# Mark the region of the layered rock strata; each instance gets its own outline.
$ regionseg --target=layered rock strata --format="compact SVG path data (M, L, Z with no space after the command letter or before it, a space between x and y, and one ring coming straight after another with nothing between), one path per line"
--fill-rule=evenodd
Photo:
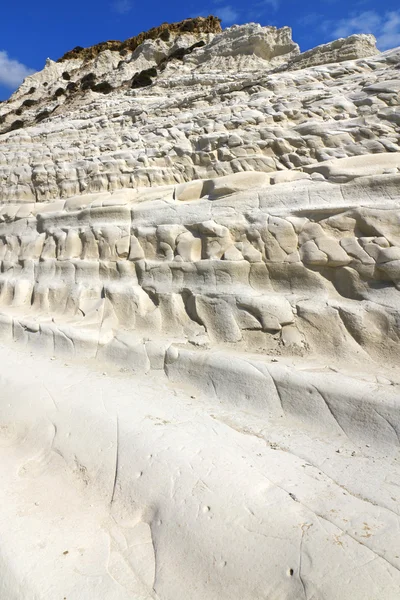
M219 20L201 18L155 29L134 39L74 50L29 78L0 109L0 330L2 342L70 361L91 362L89 366L55 366L39 357L26 362L25 377L32 389L30 401L11 367L5 382L3 465L9 493L23 488L21 503L37 494L49 547L43 555L53 574L47 590L40 595L42 573L29 558L25 568L14 566L23 544L9 526L18 517L9 506L0 530L14 550L2 553L3 595L8 598L54 597L89 598L233 599L288 598L395 599L398 590L400 545L394 534L399 525L398 470L399 452L400 176L399 49L378 54L372 36L353 36L301 54L289 30L250 24L219 31ZM83 540L68 534L72 562L61 568L51 553L60 553L51 506L38 490L41 485L63 489L75 508L70 515L61 499L55 500L59 516L77 530L85 522ZM35 518L27 519L28 548L35 537ZM78 574L79 551L83 546L89 557ZM326 569L327 563L338 565L343 577ZM24 363L15 350L9 364ZM128 402L132 380L139 389ZM113 377L97 375L98 367Z
M376 41L373 35L364 35L356 34L346 38L342 38L306 51L291 59L287 68L294 69L302 69L314 66L340 62L373 56L378 54L376 47Z

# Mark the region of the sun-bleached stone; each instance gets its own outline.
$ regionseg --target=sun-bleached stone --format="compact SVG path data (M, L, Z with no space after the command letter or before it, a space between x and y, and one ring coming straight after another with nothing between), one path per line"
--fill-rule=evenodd
M55 598L173 600L258 600L265 597L368 600L397 598L400 583L399 506L396 488L399 477L400 212L399 49L378 53L372 36L356 35L301 53L289 29L247 24L222 30L215 16L161 26L129 40L75 49L28 78L0 109L0 346L1 371L0 434L1 504L0 598L10 599Z
M369 57L380 54L376 47L376 40L373 35L359 34L354 35L336 40L309 50L291 58L288 68L293 69L302 69L315 66L352 60Z

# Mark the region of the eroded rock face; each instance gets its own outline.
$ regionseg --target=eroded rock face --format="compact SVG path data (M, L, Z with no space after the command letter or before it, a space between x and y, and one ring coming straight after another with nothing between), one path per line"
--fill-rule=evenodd
M292 58L288 66L291 69L302 69L314 66L364 58L376 55L380 52L376 49L376 38L372 35L356 34L349 37L340 39L317 47L302 53Z
M372 36L352 36L300 54L289 30L250 24L219 31L219 20L208 18L156 29L121 48L116 41L66 54L60 62L48 61L43 71L28 78L0 111L0 327L4 381L0 417L0 467L4 467L3 503L7 517L0 521L0 538L7 540L7 552L0 552L0 597L29 600L46 583L44 597L181 600L258 600L265 597L370 600L397 597L400 582L399 505L396 483L399 478L400 210L399 49L377 54ZM38 568L32 547L41 549L46 572ZM63 360L58 365L38 356L41 352ZM36 349L33 358L17 354ZM24 514L23 533L16 525Z
M269 70L290 59L300 53L299 46L293 42L290 27L285 27L278 29L274 27L262 27L254 22L246 25L231 27L218 35L200 51L196 53L188 62L200 66L205 62L209 70L216 68L222 69L224 62L223 58L232 60L238 57L246 57L249 64L257 64L257 58L259 67L267 61Z

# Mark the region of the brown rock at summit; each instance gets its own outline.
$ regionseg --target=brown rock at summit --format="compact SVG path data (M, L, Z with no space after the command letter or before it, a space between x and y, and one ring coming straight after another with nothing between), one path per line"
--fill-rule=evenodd
M118 40L111 40L94 45L86 48L78 46L64 54L57 62L61 62L72 59L83 59L88 60L92 59L105 50L118 51L123 54L127 51L133 52L137 47L145 41L160 38L166 42L171 34L200 33L219 33L222 31L221 24L221 20L217 17L211 15L207 17L198 17L182 20L184 21L173 23L164 23L145 32L143 32L122 42Z

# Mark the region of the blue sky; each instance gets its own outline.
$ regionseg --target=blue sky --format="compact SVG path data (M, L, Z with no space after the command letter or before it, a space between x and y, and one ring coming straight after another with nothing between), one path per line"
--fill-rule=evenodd
M378 47L382 50L400 45L400 9L398 0L349 0L245 0L203 0L199 2L192 0L185 3L180 0L148 0L144 3L137 0L70 0L66 2L21 0L2 3L0 30L0 99L6 99L19 84L26 75L43 68L46 57L56 59L77 45L86 46L110 39L125 39L165 21L178 21L190 16L214 14L222 18L222 27L253 21L263 25L292 26L293 38L303 50L336 38L360 32L372 33L378 38Z

